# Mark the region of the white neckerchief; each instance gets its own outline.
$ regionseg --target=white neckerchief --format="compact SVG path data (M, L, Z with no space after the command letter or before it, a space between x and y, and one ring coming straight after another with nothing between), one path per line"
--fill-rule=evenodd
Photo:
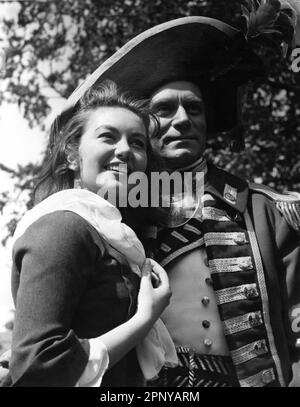
M87 190L81 189L68 189L56 193L48 197L26 213L19 223L13 237L13 245L17 239L23 235L27 228L41 217L52 212L60 210L71 211L79 215L94 227L102 238L110 245L125 256L134 272L140 276L140 268L144 262L145 258L145 252L142 244L137 237L134 231L127 225L122 222L122 217L118 209L107 201L96 194ZM141 344L137 345L137 354L141 369L142 369L145 379L150 380L156 378L159 372L164 365L171 366L176 366L178 363L175 346L163 322L159 319L155 324Z

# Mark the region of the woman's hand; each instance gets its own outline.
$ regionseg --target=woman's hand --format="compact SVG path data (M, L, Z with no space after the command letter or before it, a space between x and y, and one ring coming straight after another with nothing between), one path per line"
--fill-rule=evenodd
M9 368L9 364L11 357L11 349L10 349L5 352L1 354L0 359L0 366L7 369Z
M3 353L0 357L0 387L8 387L11 383L11 379L9 373L9 364L11 356L11 351L9 348L9 350Z
M138 306L137 313L145 318L149 319L153 322L155 322L169 303L172 294L170 289L169 280L166 271L156 262L150 259L146 259L142 267L140 289L138 297Z

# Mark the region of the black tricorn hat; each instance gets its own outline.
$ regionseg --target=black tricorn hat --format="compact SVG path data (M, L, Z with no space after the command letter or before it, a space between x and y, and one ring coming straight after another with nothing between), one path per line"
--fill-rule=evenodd
M79 100L87 90L108 79L114 81L122 90L129 91L136 96L148 98L153 92L166 83L177 80L191 81L198 85L203 93L205 101L209 106L208 131L225 131L233 129L237 123L237 90L239 86L260 75L264 72L262 61L250 48L242 32L216 19L198 16L180 18L163 23L145 31L133 38L96 69L70 96L63 111L57 118L55 122L55 129L59 131L76 111Z

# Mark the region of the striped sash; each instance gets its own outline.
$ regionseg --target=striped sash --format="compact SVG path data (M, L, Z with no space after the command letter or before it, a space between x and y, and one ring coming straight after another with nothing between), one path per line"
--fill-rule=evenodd
M261 387L266 386L277 387L284 386L279 359L275 345L271 326L269 318L268 299L262 262L254 230L248 213L241 215L210 195L205 195L204 203L203 220L195 219L190 219L188 223L175 229L165 228L158 232L157 239L158 248L156 259L164 266L186 253L200 246L205 245L214 290L216 295L218 307L233 364L240 387ZM189 372L177 377L180 367L174 371L175 376L168 370L164 370L166 376L174 385L195 386L204 386L208 383L194 378L194 369L199 370L200 362L206 360L203 355L194 359L182 353L181 360L185 359L185 369L189 358Z
M175 368L169 368L165 367L160 373L159 378L147 384L148 386L159 387L240 387L236 377L235 370L231 357L218 355L206 355L198 354L186 347L178 347L177 351L179 362L179 366Z

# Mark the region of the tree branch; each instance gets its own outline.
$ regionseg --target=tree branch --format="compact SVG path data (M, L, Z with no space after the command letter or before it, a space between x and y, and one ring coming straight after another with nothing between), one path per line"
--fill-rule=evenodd
M3 164L0 163L0 168L1 170L13 175L14 176L19 176L18 172L8 167Z

